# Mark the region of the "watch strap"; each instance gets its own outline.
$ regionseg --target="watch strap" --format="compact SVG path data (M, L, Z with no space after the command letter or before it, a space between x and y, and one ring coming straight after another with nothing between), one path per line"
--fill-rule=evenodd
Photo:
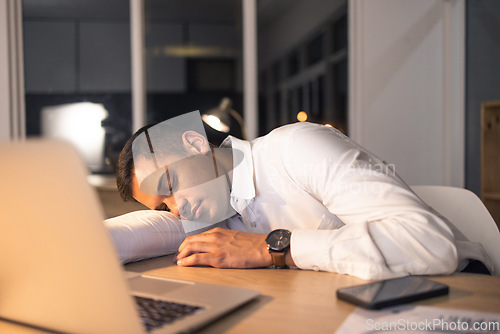
M287 250L280 252L269 250L269 252L272 258L273 266L274 268L279 269L283 269L288 267L286 264L286 254Z

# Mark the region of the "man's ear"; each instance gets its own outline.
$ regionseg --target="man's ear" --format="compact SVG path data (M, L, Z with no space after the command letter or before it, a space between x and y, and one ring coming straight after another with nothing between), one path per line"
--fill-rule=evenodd
M210 145L206 137L202 135L195 131L187 131L182 134L182 138L183 144L187 152L193 155L198 154L206 154L210 149Z

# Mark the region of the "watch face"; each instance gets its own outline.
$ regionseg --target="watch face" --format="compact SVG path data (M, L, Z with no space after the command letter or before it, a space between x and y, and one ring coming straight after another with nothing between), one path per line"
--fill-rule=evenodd
M291 232L287 230L281 229L272 231L268 236L267 235L266 241L269 246L270 249L274 251L282 251L289 247L290 246L290 242Z

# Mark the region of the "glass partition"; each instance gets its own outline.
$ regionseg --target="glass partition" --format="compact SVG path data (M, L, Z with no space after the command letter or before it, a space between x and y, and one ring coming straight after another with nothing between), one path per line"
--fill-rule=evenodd
M23 21L26 122L26 133L27 137L40 136L58 137L70 139L81 151L87 160L90 171L98 173L111 173L117 153L128 137L131 131L131 90L129 0L86 1L78 0L55 1L22 0Z

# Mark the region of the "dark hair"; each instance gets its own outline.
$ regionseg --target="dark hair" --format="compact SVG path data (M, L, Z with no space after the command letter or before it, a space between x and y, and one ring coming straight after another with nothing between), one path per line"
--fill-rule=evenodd
M128 140L124 146L119 156L116 168L116 173L117 187L121 197L125 201L129 201L133 199L132 190L132 179L134 172L134 165L132 147L133 142L140 134L144 132L149 128L156 124L150 124L141 128L134 133Z

